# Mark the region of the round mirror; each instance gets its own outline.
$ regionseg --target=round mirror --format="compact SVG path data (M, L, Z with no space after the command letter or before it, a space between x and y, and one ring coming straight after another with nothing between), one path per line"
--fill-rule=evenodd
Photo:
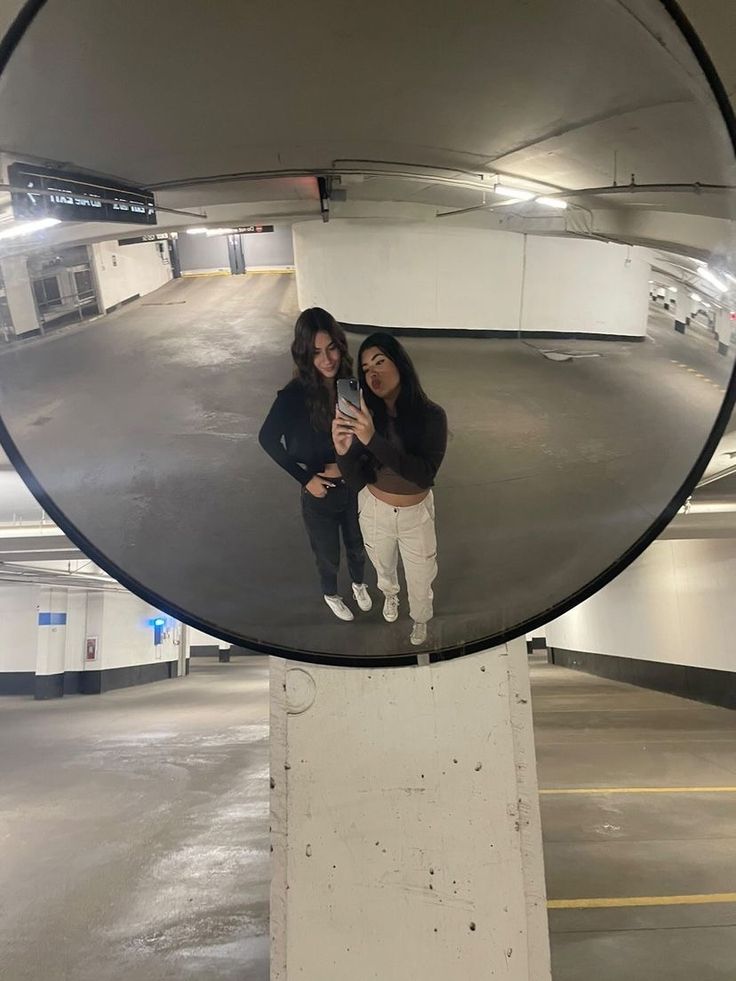
M554 616L608 580L671 519L702 470L729 413L736 334L736 260L733 249L734 153L723 90L676 5L652 0L540 0L435 6L378 2L370 6L219 3L214 9L190 0L110 0L102 19L93 0L27 6L25 29L11 37L0 83L3 188L0 192L0 411L4 449L45 508L76 544L123 584L183 620L244 647L337 664L413 663L418 656L451 657L498 642Z

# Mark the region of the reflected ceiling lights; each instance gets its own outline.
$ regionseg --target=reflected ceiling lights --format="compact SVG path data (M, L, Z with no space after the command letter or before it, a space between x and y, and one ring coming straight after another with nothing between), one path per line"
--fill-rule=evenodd
M568 207L568 203L560 199L546 197L543 196L535 198L535 202L552 208L564 210Z
M699 271L699 275L707 281L720 292L725 292L728 288L726 283L717 276L705 264Z
M61 223L59 219L51 218L45 218L34 221L18 223L7 229L0 232L0 239L6 239L24 236L39 231L52 227Z
M532 192L517 188L510 187L503 184L496 184L493 189L493 193L500 196L522 201L534 200L535 196Z

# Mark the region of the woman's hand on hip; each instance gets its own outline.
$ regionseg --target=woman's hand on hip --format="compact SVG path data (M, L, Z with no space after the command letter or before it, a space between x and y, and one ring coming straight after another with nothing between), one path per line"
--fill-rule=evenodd
M322 498L326 497L329 489L336 485L329 480L319 475L315 475L304 485L306 490L312 496L318 498Z

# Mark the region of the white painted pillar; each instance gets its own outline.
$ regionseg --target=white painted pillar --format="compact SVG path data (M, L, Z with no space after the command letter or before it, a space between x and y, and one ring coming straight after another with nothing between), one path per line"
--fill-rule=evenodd
M443 663L390 669L344 668L306 665L271 659L271 805L273 858L271 908L271 981L405 981L410 978L432 981L502 977L508 981L549 981L550 969L540 825L525 640L521 638L503 647Z
M38 632L35 687L35 699L45 699L63 696L66 649L67 590L41 587L38 612Z
M0 269L5 288L7 303L12 320L15 334L19 336L39 328L39 324L34 297L30 283L25 256L11 256L0 260Z

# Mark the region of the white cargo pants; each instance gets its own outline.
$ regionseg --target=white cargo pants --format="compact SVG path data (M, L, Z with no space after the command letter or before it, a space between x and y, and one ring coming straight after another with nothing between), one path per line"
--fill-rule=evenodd
M437 551L434 502L432 491L420 504L404 507L393 507L377 499L365 486L358 495L359 520L366 552L376 570L378 589L387 596L399 594L398 559L400 553L407 584L410 617L416 622L425 623L433 617L433 597L432 584L437 574Z

